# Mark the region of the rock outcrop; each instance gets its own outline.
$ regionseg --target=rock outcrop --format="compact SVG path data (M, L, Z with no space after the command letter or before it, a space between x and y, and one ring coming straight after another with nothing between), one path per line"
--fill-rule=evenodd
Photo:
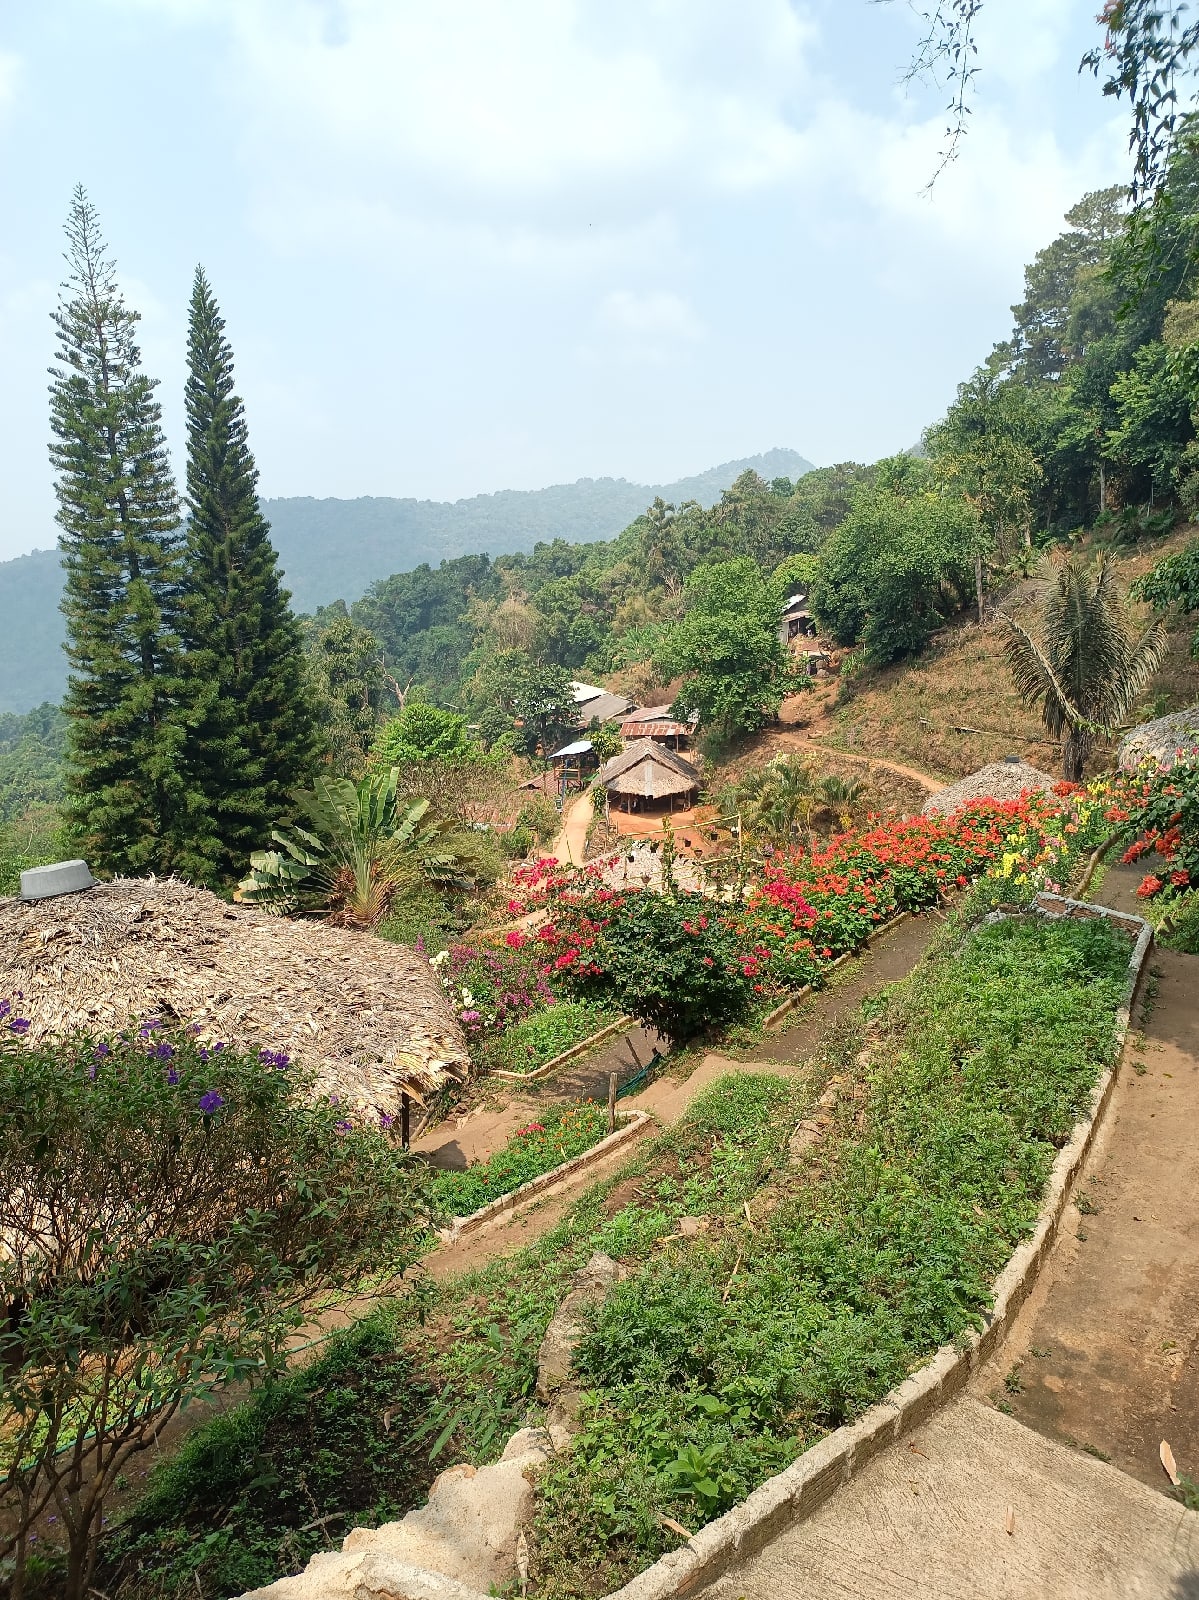
M425 1506L377 1529L354 1528L343 1542L342 1552L316 1555L303 1573L252 1592L245 1600L359 1600L378 1594L397 1600L471 1600L511 1581L516 1575L516 1543L532 1512L533 1490L525 1472L544 1463L553 1452L549 1436L541 1429L524 1429L513 1435L498 1463L478 1469L465 1464L449 1468L436 1479Z
M585 1331L587 1309L601 1303L611 1287L625 1276L625 1271L606 1254L596 1252L576 1277L572 1288L559 1307L548 1327L539 1350L537 1394L549 1407L547 1426L554 1448L561 1451L578 1430L579 1391L570 1379L574 1353Z

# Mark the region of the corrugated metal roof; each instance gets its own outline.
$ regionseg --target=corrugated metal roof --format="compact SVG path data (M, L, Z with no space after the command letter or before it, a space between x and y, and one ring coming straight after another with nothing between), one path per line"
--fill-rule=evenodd
M605 692L581 705L580 710L580 717L588 723L596 719L602 723L622 716L630 710L631 702L625 697L615 693Z
M550 757L551 760L577 755L581 755L590 752L593 748L591 740L584 739L575 741L552 753Z
M621 731L624 737L630 739L661 739L671 737L689 737L693 730L692 725L669 720L658 720L654 721L631 721L623 723Z

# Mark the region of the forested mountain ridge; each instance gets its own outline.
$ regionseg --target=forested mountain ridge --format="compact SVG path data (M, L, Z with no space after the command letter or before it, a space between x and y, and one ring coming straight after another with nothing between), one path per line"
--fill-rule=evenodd
M298 612L310 612L336 598L351 602L361 597L370 584L393 573L466 555L530 551L537 543L560 539L574 544L614 538L657 496L676 503L692 500L711 507L743 472L752 469L768 480L777 477L795 478L810 470L812 464L793 450L777 448L755 457L731 461L671 484L648 486L612 478L586 478L537 490L503 490L450 502L365 496L351 500L300 497L269 499L263 504Z
M778 448L748 459L728 462L670 485L645 486L606 477L530 491L507 490L448 503L376 497L347 500L299 497L264 500L263 506L297 612L310 612L339 599L356 601L372 583L398 572L468 554L531 551L536 543L560 538L579 544L616 536L658 495L677 504L691 499L709 507L744 471L754 470L766 478L802 476L812 465L794 450ZM9 623L0 638L0 712L24 712L44 701L58 702L65 688L67 666L62 647L64 623L58 608L63 584L58 552L50 548L0 563L0 605Z

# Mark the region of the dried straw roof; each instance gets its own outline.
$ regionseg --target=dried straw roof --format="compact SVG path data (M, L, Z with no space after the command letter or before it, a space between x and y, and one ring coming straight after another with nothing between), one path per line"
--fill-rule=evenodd
M36 901L0 898L0 997L23 995L20 1011L32 1021L26 1043L84 1028L97 1033L115 1032L152 1016L200 1027L201 1036L251 1050L280 1049L314 1073L318 1094L336 1094L349 1109L394 1113L406 1088L420 1099L470 1070L464 1039L434 973L414 951L365 935L231 906L176 879L120 879L77 894Z
M643 738L635 741L600 769L598 780L609 792L645 798L661 798L699 788L700 776L696 767L682 756L649 738Z
M1050 791L1059 780L1022 760L993 763L933 794L923 806L923 814L948 814L970 801L986 798L1004 801L1016 799L1026 791Z
M1172 766L1179 750L1191 751L1199 747L1199 705L1185 710L1173 713L1137 726L1122 741L1119 750L1119 764L1123 769L1132 770L1148 759L1155 759L1163 769Z

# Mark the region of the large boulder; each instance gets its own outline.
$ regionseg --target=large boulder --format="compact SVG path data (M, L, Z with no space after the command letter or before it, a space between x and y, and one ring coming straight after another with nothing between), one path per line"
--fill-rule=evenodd
M1167 769L1172 766L1179 752L1191 753L1199 749L1199 705L1172 713L1137 726L1126 735L1119 748L1119 765L1126 770L1134 770L1146 760L1155 760L1161 768Z

